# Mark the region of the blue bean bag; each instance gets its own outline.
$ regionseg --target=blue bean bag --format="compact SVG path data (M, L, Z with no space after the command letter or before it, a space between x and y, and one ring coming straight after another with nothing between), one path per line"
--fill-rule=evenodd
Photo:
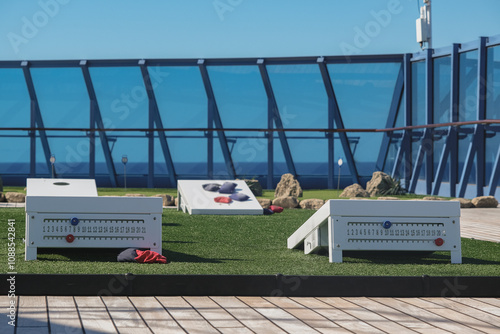
M237 201L245 201L249 199L249 196L245 194L241 193L234 193L229 196L229 197L234 200Z
M234 191L237 185L236 183L230 182L226 182L220 187L219 192L219 193L232 194Z

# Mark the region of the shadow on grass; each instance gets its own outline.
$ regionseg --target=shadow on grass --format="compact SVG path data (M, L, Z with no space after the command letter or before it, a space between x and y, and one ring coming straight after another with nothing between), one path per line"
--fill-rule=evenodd
M427 265L432 264L445 264L450 263L451 258L449 253L434 252L402 251L398 252L390 251L343 251L343 262L357 262L379 264L423 264ZM496 261L486 260L468 257L462 257L462 264L487 265L500 265L500 261ZM328 256L328 250L321 250L315 255Z
M224 262L218 259L205 258L195 255L178 252L163 249L163 254L167 259L168 262L177 262L200 263L222 263Z
M123 248L113 249L115 248L108 248L102 249L98 248L62 249L40 248L38 251L38 260L42 261L61 262L65 261L78 262L117 262L117 257L120 252L124 250ZM162 249L162 254L166 257L168 262L208 263L222 263L225 261L241 261L238 259L217 259L205 258L195 255L172 251L166 249Z
M164 241L161 243L166 244L195 244L198 242L188 241Z
M115 249L113 248L104 248L106 249L96 248L61 249L55 248L39 248L37 258L41 261L65 261L88 262L92 262L96 261L103 262L117 262L117 256L124 249L120 248Z

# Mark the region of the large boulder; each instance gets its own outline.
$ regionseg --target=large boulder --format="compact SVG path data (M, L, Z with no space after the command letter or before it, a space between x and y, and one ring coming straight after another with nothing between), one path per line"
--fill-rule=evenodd
M474 205L471 200L462 198L455 198L457 199L452 199L452 201L459 201L460 203L460 208L474 208Z
M4 194L0 192L0 202L6 202L7 201L5 195Z
M257 199L259 203L262 207L262 208L266 209L270 207L272 205L272 201L273 200L264 198L260 198L258 199Z
M126 194L123 196L128 197L145 197L147 196L143 194L133 193L130 193Z
M248 186L251 191L254 195L255 196L262 196L263 192L262 186L260 184L258 180L252 179L245 179L244 181Z
M383 196L381 197L376 198L379 200L400 200L400 199L396 197L386 196Z
M151 197L161 197L163 201L163 206L173 206L174 204L174 197L170 196L172 195L164 194L158 194Z
M391 187L392 181L391 177L387 174L383 172L379 171L372 173L372 180L368 181L366 186L366 190L372 198L373 197L378 195L382 195Z
M298 207L299 203L298 199L296 197L292 196L282 196L277 198L276 198L272 201L272 205L274 205L289 209Z
M482 196L472 199L472 201L473 205L477 208L496 208L499 204L495 197L491 196Z
M365 190L358 184L356 183L352 185L347 187L343 190L343 192L338 196L341 197L351 198L356 197L370 197L370 194Z
M302 209L310 209L317 210L323 206L325 202L324 200L320 199L303 199L305 200L301 200L299 204Z
M291 174L287 173L282 175L281 179L277 186L275 190L275 198L286 196L302 197L302 189L297 179Z
M24 193L12 192L6 192L5 195L7 202L14 203L24 203L25 201L25 195Z

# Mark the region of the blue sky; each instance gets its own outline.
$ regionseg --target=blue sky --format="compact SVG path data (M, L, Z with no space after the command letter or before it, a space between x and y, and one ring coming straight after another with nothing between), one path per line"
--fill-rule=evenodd
M71 59L162 58L194 58L304 56L400 53L420 51L415 36L415 19L419 16L418 7L422 5L422 0L147 0L140 1L126 0L51 0L29 1L1 0L0 5L0 60ZM500 0L432 0L434 47L443 47L455 42L469 42L481 36L491 36L500 34Z

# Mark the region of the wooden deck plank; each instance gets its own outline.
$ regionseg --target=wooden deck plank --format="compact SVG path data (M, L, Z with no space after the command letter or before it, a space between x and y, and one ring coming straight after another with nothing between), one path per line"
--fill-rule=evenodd
M495 306L489 303L486 303L483 301L472 298L450 298L453 300L459 303L473 307L489 314L495 315L496 316L500 316L500 307Z
M120 332L126 328L138 328L138 329L147 327L140 315L137 311L134 306L127 297L123 296L103 296L102 299L107 308L108 312L116 327Z
M229 313L208 297L202 296L192 296L183 298L194 308L209 322L217 329L224 328L240 328L244 327L241 322L237 320Z
M227 297L223 296L221 297L215 296L217 297L210 297L212 300L222 307L236 319L240 321L244 326L256 334L286 333L269 320L249 306L241 301L238 297Z
M206 320L185 300L181 297L157 297L157 299L162 305L185 331L189 333L199 334L208 333L220 333Z
M77 307L82 308L104 308L105 306L100 297L96 296L75 296L74 299L77 306Z
M152 297L129 297L130 300L151 330L155 333L170 333L174 334L181 333L186 333L163 307L156 298L151 296Z
M500 308L500 298L473 298L476 300L492 305L496 307Z
M390 320L415 331L423 331L425 330L430 331L436 328L427 323L393 308L390 307L377 302L369 298L363 297L358 297L356 298L347 298L347 300L353 303L370 310Z
M83 328L86 334L89 333L117 333L116 328L105 308L95 309L79 308L79 312Z
M15 330L0 323L0 333L12 334L17 333L92 333L131 333L135 334L150 333L255 333L259 334L278 333L378 333L382 332L402 334L408 332L414 332L434 334L463 332L470 333L500 333L500 298L389 298L293 297L102 297L20 296L19 301L19 320L24 322ZM5 316L10 299L6 296L0 296L0 314Z
M79 313L83 328L86 334L91 333L117 333L115 326L109 315L105 306L100 297L94 296L75 296L74 299Z
M219 305L227 310L229 308L245 308L249 307L235 296L211 296L210 298Z
M397 323L386 318L375 312L364 307L358 305L349 301L348 298L331 298L325 299L325 303L326 302L335 307L336 307L349 314L360 321L381 331L385 332L389 331L401 333L414 333L414 331Z
M500 219L498 219L500 212L499 208L489 208L485 209L472 208L468 209L461 209L460 228L462 237L495 242L500 242Z
M357 333L383 333L370 325L359 320L342 310L327 303L326 300L331 300L331 298L301 298L300 300L302 305L310 307L310 305L314 305L314 311L327 319L333 319L333 322L340 327L339 329L333 328L326 328L320 330L323 332L345 332L345 330L351 331ZM292 298L292 300L297 301L300 299L298 298Z
M274 308L275 306L271 303L269 302L265 299L261 297L247 296L246 296L239 297L240 300L250 307L255 308L259 307L260 308L266 308L264 307Z
M47 296L47 305L49 318L50 332L52 334L56 334L60 333L62 334L73 333L71 334L83 333L82 326L80 322L80 318L76 306L75 302L72 296Z
M17 327L39 327L41 332L45 330L46 327L48 333L48 322L46 300L45 296L19 296L19 303L18 316Z
M49 333L48 328L42 327L17 327L17 329L16 333L21 334L44 334Z
M335 328L339 328L339 326L329 319L328 319L311 309L301 304L300 303L300 298L297 298L297 300L291 299L287 297L270 297L265 299L278 307L284 310L311 327L317 330L322 329Z
M220 328L221 333L226 334L252 334L253 332L247 328L246 327L243 327L239 328Z
M10 334L14 334L15 326L9 324L10 321L13 321L8 317L10 314L10 304L12 300L13 304L13 316L15 317L17 312L17 308L18 298L17 296L11 298L6 295L0 295L0 316L2 320L0 323L0 333ZM14 320L13 324L15 324L15 318L12 320Z
M457 299L443 298L425 298L425 299L437 304L439 304L446 308L465 314L474 318L495 326L500 326L500 317L493 315L478 308L468 305L464 303L460 303Z
M443 306L439 301L444 298L428 298L428 301L432 304L439 305L439 308L434 308L432 305L427 308L433 311L433 313L437 314L445 318L477 330L490 333L500 333L500 328L489 323L478 319L472 316L466 312L465 307L459 307L455 308L447 306ZM407 301L414 305L417 304L414 299L413 301ZM499 320L494 322L497 324L500 324Z
M372 298L376 301L400 310L405 313L417 318L439 328L455 333L481 333L474 329L452 321L437 314L433 313L434 309L424 309L414 305L412 305L412 301L416 298L401 298L397 299L389 298ZM443 309L439 307L434 310L440 310Z
M268 319L287 332L294 333L301 333L305 334L310 333L318 333L318 332L303 322L284 310L277 307L258 307L254 309L260 313Z

